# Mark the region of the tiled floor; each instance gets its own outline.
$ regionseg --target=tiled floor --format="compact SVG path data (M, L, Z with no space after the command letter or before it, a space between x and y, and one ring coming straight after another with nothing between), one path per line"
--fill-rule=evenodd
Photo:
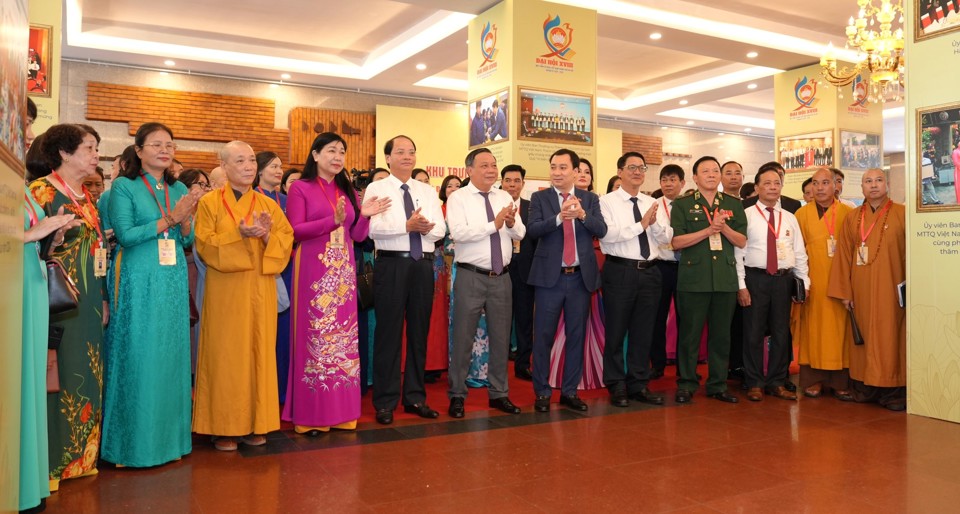
M49 500L47 512L195 512L199 513L428 512L610 512L747 513L811 512L844 513L956 512L960 503L960 425L887 411L874 405L845 404L830 398L789 402L767 397L762 403L726 404L697 395L692 405L656 407L636 404L627 409L613 409L602 395L590 400L586 415L555 407L551 414L536 414L526 405L521 416L509 416L476 409L461 421L442 416L434 423L404 417L388 428L363 422L357 432L337 432L310 439L287 430L271 434L268 446L227 453L215 451L206 438L195 437L194 453L179 462L148 470L116 469L105 463L97 477L65 482ZM431 398L440 408L441 398Z

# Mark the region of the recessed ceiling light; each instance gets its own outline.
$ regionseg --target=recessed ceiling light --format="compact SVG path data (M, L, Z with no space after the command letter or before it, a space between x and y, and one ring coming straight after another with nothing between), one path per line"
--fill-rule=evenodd
M746 132L751 132L752 130L753 129L748 127L743 130Z
M272 89L275 89L279 87L279 85L275 83L272 83L268 86Z
M724 134L726 133L722 133L722 132L717 135L722 136L726 135Z
M651 40L659 40L662 38L662 34L658 32L653 32L655 33L651 33L649 37L650 37Z
M168 72L162 71L158 73L162 76L167 76L168 74Z
M771 153L771 154L775 152L772 150L771 150L767 153Z
M683 99L679 101L680 106L681 105L686 105L690 102L687 101L689 100Z
M420 71L421 71L425 70L427 66L425 64L421 63L420 63L416 65L416 69Z
M291 75L287 73L283 73L282 75L281 73L281 79L285 80L289 80L291 77Z
M670 128L666 126L663 126L662 125L661 130L667 130Z
M755 83L750 83L752 84L748 84L747 88L751 90L755 89L759 86Z
M751 51L746 54L747 57L751 59L758 57L758 52L754 51Z
M175 61L169 59L164 61L164 65L171 67L176 65Z
M685 123L688 125L693 125L695 121L689 120Z

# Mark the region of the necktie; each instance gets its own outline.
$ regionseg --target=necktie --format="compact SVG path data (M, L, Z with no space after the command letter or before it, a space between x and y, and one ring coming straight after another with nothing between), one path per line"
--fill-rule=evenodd
M501 245L501 240L499 230L496 230L490 237L491 263L491 270L498 274L502 273L503 269L503 259ZM488 222L495 220L494 212L489 197L490 192L479 192L484 198L487 217Z
M566 266L572 266L576 259L576 250L573 223L572 219L563 219L562 224L564 237L563 250L563 264ZM570 194L571 193L560 193L563 200L560 205L567 200Z
M649 242L646 235L646 231L638 236L640 247L640 251L641 255L644 260L648 259L650 254ZM639 207L637 197L631 197L630 199L633 204L633 213L635 222L639 222L643 219Z
M410 255L414 260L418 260L422 258L422 249L421 236L417 231L408 233L410 244ZM404 209L407 220L412 216L414 209L414 204L411 196L409 192L409 186L406 184L402 184Z
M769 213L769 225L767 233L767 242L766 271L773 276L778 270L778 262L776 248L776 236L774 232L775 223L774 214L774 209L771 207L766 207L766 209Z

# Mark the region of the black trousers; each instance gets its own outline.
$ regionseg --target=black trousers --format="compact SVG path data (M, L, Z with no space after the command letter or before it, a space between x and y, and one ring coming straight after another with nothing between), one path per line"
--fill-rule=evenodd
M657 268L660 272L661 278L661 293L653 330L653 337L650 352L651 365L654 370L663 370L666 366L666 325L671 303L675 297L677 281L678 262L674 261L661 261L657 261Z
M743 356L744 350L744 326L743 309L738 303L734 311L732 324L731 325L729 369L733 370L744 367L744 360Z
M519 270L511 268L509 272L512 281L513 321L513 328L517 343L516 357L514 362L515 370L523 369L530 370L533 340L533 326L535 289L520 278Z
M630 394L637 392L646 386L650 378L650 353L654 327L661 295L661 278L659 269L655 266L645 269L638 269L607 259L604 264L602 273L605 319L605 335L603 379L606 386L612 391L626 390ZM626 363L624 359L624 341L626 337Z
M743 357L747 387L772 388L783 385L787 378L790 359L790 346L789 342L791 299L793 280L792 274L777 276L769 275L765 271L752 268L746 268L745 282L751 298L751 305L742 309L744 338ZM763 351L764 338L766 333L770 333L767 372L763 372Z
M424 369L426 353L426 345L432 308L434 287L432 254L426 254L425 258L415 261L411 258L378 256L374 268L374 308L376 316L373 356L373 404L376 409L395 409L401 398L401 374L400 365L403 326L406 319L407 352L402 387L402 402L404 406L422 403L426 400L424 385Z

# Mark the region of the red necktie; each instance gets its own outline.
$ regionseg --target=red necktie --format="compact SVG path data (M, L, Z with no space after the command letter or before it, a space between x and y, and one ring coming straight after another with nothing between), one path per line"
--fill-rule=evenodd
M766 270L768 274L774 275L778 270L778 263L776 247L776 236L774 232L775 223L774 210L772 207L766 207L766 209L769 213L769 225L767 233L767 259Z
M563 253L563 264L566 266L572 266L576 259L576 250L573 223L573 219L564 219L562 222L564 236ZM561 193L563 201L560 206L568 199L570 193Z

